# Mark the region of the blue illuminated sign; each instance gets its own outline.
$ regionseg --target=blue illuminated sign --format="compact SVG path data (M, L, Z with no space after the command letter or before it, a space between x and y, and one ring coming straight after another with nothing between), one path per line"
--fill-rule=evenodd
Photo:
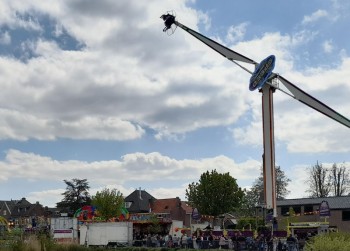
M256 90L257 88L261 88L267 81L270 76L271 75L275 65L275 57L274 55L270 55L270 56L266 58L257 66L250 79L249 86L249 90L252 91Z

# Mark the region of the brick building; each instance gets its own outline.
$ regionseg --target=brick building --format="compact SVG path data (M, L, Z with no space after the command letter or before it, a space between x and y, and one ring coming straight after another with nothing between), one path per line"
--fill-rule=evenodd
M292 199L288 199L282 200L277 201L277 205L278 221L283 221L287 217L289 217L290 208L292 208L295 213L295 219L299 222L321 222L328 221L330 226L334 226L340 231L346 232L350 232L350 196L343 196L339 197L313 198ZM330 216L326 218L320 217L319 210L322 201L327 201L329 206L330 212Z

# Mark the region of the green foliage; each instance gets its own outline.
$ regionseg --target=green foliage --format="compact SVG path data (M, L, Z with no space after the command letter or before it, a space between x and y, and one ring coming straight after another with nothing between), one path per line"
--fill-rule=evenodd
M207 171L200 176L199 182L195 183L194 182L188 185L188 189L186 189L186 197L188 201L191 206L197 208L201 214L205 214L215 216L232 211L236 208L240 206L244 193L241 188L237 184L236 179L232 178L229 173L220 174L216 170L210 171L212 172Z
M85 205L90 205L91 199L88 191L90 187L89 186L87 180L88 179L80 179L74 178L74 179L70 181L64 180L65 184L67 185L66 190L62 195L64 196L64 197L62 201L57 203L57 207L60 208L65 208L69 209L74 212L80 208Z
M276 181L276 193L277 199L284 199L287 194L288 196L289 190L288 192L287 187L288 185L291 180L286 176L284 172L279 165L275 167ZM252 192L254 192L255 196L256 199L257 197L260 201L260 205L261 204L263 195L264 193L264 187L263 183L264 183L263 171L262 169L259 178L255 180L255 181L252 188ZM257 204L259 204L258 200L257 202L256 200Z
M330 234L319 235L314 237L309 241L306 244L304 248L305 251L349 251L350 249L350 233L328 233Z
M151 224L147 227L148 232L154 234L160 233L162 228L161 227L159 220L156 216L157 215L152 215L150 219Z
M96 207L98 211L101 218L105 220L111 219L111 218L120 216L122 207L124 203L124 201L122 193L121 193L115 189L110 190L106 188L100 192L98 191L94 197L93 195L92 201L92 205Z
M238 221L236 228L239 229L244 229L242 228L248 229L250 227L255 230L260 226L264 226L264 222L263 218L259 217L241 217Z
M259 192L255 191L256 188L252 187L251 190L244 189L244 196L242 200L241 206L235 211L235 215L243 217L255 216L256 214L256 209L257 203L259 200Z
M276 174L276 193L277 199L284 199L289 193L290 191L286 189L288 185L291 180L286 176L284 172L281 168L280 166L276 166L275 170Z
M260 176L255 180L250 190L245 190L245 194L240 212L241 212L240 216L241 215L248 216L253 216L255 213L255 207L262 204L264 201L264 185L263 170L261 170ZM275 167L276 179L276 193L277 199L284 199L287 194L288 196L289 190L287 190L288 185L291 180L287 177L279 165Z

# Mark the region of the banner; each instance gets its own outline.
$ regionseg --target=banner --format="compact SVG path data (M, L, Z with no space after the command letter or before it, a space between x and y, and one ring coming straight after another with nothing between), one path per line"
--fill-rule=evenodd
M327 201L322 201L319 208L319 214L321 217L330 216L330 210L329 205Z

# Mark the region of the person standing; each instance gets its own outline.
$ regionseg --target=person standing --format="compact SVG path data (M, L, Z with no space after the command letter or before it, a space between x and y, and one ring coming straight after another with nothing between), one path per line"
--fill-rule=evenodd
M225 249L226 247L226 240L224 236L225 235L221 235L219 241L219 248L221 249Z
M187 234L183 234L181 237L181 248L187 248Z

